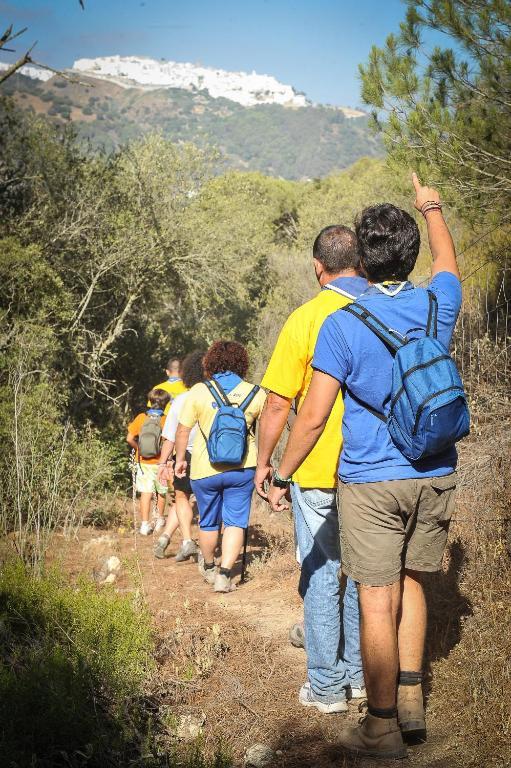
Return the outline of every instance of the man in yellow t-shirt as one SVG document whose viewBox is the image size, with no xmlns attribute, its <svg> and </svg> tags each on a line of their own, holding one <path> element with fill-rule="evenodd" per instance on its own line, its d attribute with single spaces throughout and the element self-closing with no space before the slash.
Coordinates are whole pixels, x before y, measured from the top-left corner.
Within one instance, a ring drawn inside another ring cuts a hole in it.
<svg viewBox="0 0 511 768">
<path fill-rule="evenodd" d="M 155 385 L 154 389 L 162 389 L 170 394 L 170 399 L 165 410 L 165 415 L 167 415 L 170 409 L 173 399 L 188 390 L 181 379 L 181 361 L 176 358 L 170 358 L 167 364 L 166 370 L 167 378 L 165 381 Z"/>
<path fill-rule="evenodd" d="M 311 365 L 317 338 L 324 320 L 331 314 L 355 299 L 365 291 L 368 282 L 358 274 L 359 258 L 356 235 L 344 226 L 330 226 L 320 232 L 313 245 L 313 265 L 321 290 L 314 298 L 294 311 L 283 326 L 261 385 L 270 391 L 259 424 L 258 460 L 255 483 L 258 494 L 266 499 L 265 484 L 271 482 L 282 487 L 290 485 L 301 570 L 299 591 L 304 601 L 304 624 L 308 679 L 299 692 L 300 703 L 328 713 L 347 711 L 347 698 L 363 698 L 365 694 L 360 650 L 358 598 L 355 583 L 349 579 L 342 599 L 338 576 L 340 565 L 339 527 L 336 494 L 338 461 L 341 447 L 342 395 L 338 397 L 321 437 L 315 447 L 292 478 L 281 478 L 271 469 L 271 457 L 286 424 L 293 400 L 298 411 L 307 393 L 313 372 Z"/>
</svg>

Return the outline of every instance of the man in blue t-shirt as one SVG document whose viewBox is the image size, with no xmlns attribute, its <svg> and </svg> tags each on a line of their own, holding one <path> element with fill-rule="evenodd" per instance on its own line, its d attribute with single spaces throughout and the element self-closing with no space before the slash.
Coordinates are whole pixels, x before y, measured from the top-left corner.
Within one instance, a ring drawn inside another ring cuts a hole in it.
<svg viewBox="0 0 511 768">
<path fill-rule="evenodd" d="M 320 330 L 313 361 L 314 375 L 305 401 L 295 422 L 277 476 L 288 479 L 317 442 L 341 386 L 345 391 L 343 447 L 339 465 L 342 569 L 358 583 L 361 612 L 361 645 L 368 700 L 368 715 L 358 727 L 343 730 L 340 741 L 347 750 L 365 756 L 395 758 L 407 756 L 403 737 L 425 740 L 425 723 L 421 682 L 426 623 L 426 607 L 420 573 L 440 570 L 453 508 L 456 482 L 456 448 L 412 463 L 393 444 L 384 421 L 375 414 L 388 412 L 391 391 L 393 357 L 383 342 L 355 316 L 341 310 L 329 316 Z M 419 252 L 420 237 L 417 225 L 411 215 L 387 203 L 363 210 L 356 223 L 362 267 L 370 286 L 357 301 L 395 332 L 409 338 L 424 336 L 429 304 L 427 291 L 408 282 Z M 430 289 L 438 300 L 438 337 L 445 347 L 449 346 L 461 304 L 461 286 L 453 242 L 443 217 L 437 191 L 421 186 L 414 173 L 415 207 L 425 216 L 433 262 Z M 283 509 L 285 488 L 272 487 L 268 499 L 275 510 Z"/>
</svg>

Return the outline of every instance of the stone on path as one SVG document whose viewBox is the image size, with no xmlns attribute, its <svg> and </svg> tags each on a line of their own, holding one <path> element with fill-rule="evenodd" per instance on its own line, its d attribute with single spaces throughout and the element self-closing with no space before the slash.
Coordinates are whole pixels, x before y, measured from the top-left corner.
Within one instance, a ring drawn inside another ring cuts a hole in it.
<svg viewBox="0 0 511 768">
<path fill-rule="evenodd" d="M 120 572 L 121 566 L 121 561 L 117 556 L 113 555 L 108 558 L 105 564 L 109 574 L 116 574 L 116 575 Z"/>
<path fill-rule="evenodd" d="M 206 719 L 205 714 L 201 713 L 200 715 L 183 715 L 179 717 L 176 730 L 176 738 L 185 742 L 193 742 L 201 735 L 204 724 L 205 726 Z"/>
<path fill-rule="evenodd" d="M 119 545 L 116 537 L 106 534 L 91 539 L 82 545 L 82 551 L 85 556 L 90 556 L 95 558 L 108 556 L 118 549 Z"/>
<path fill-rule="evenodd" d="M 245 768 L 263 768 L 270 765 L 276 755 L 268 745 L 258 743 L 253 745 L 246 750 L 244 758 L 244 764 Z"/>
<path fill-rule="evenodd" d="M 111 584 L 115 582 L 121 570 L 121 560 L 115 555 L 110 555 L 110 556 L 101 561 L 98 567 L 95 568 L 93 572 L 93 577 L 96 582 L 100 584 Z"/>
</svg>

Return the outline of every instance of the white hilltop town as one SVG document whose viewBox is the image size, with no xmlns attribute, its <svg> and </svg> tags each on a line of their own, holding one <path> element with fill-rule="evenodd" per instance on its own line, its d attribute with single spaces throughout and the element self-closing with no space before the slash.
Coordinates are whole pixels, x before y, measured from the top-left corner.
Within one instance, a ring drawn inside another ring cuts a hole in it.
<svg viewBox="0 0 511 768">
<path fill-rule="evenodd" d="M 78 59 L 67 72 L 114 83 L 124 88 L 137 88 L 145 90 L 172 88 L 191 90 L 205 90 L 213 98 L 224 98 L 248 107 L 264 104 L 277 104 L 285 107 L 298 108 L 313 106 L 304 94 L 298 92 L 290 85 L 280 83 L 274 76 L 242 72 L 231 72 L 199 65 L 133 56 L 113 56 Z M 21 69 L 21 73 L 29 77 L 45 81 L 54 76 L 52 72 L 27 65 Z M 362 117 L 365 113 L 354 109 L 343 107 L 336 107 L 348 118 Z M 8 65 L 0 61 L 0 69 L 6 69 Z"/>
<path fill-rule="evenodd" d="M 44 81 L 46 81 L 50 79 L 54 76 L 53 72 L 36 66 L 30 65 L 24 65 L 18 72 L 29 78 Z M 0 62 L 0 71 L 5 71 L 12 65 L 6 62 Z"/>
<path fill-rule="evenodd" d="M 75 62 L 73 68 L 83 74 L 112 81 L 125 87 L 142 87 L 147 89 L 172 88 L 206 90 L 212 98 L 222 97 L 239 103 L 244 106 L 253 106 L 257 104 L 270 103 L 286 106 L 303 107 L 309 105 L 306 97 L 296 92 L 291 86 L 280 83 L 274 77 L 255 73 L 232 72 L 185 63 L 152 60 L 148 58 L 111 56 L 92 59 L 80 59 Z"/>
</svg>

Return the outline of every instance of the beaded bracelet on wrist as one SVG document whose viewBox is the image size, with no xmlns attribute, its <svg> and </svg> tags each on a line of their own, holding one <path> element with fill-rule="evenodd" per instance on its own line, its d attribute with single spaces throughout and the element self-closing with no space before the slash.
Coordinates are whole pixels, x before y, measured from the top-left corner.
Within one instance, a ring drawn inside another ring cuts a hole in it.
<svg viewBox="0 0 511 768">
<path fill-rule="evenodd" d="M 435 201 L 426 201 L 421 207 L 421 212 L 424 217 L 428 211 L 437 210 L 442 211 L 442 203 Z"/>
</svg>

